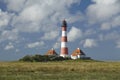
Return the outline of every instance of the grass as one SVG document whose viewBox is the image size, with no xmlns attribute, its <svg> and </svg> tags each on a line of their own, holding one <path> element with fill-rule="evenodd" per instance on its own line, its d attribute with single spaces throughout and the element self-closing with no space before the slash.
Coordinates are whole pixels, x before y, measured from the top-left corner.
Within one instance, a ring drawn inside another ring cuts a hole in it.
<svg viewBox="0 0 120 80">
<path fill-rule="evenodd" d="M 69 60 L 67 61 L 49 62 L 0 62 L 0 80 L 120 80 L 120 62 L 104 62 L 94 61 L 84 60 L 86 61 L 80 60 Z"/>
</svg>

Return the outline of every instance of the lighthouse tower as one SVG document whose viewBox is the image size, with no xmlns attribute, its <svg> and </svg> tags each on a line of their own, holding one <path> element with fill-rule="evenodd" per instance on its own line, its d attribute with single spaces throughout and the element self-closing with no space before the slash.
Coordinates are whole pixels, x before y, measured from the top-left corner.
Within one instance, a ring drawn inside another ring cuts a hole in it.
<svg viewBox="0 0 120 80">
<path fill-rule="evenodd" d="M 60 56 L 63 57 L 68 57 L 68 53 L 67 42 L 67 24 L 65 20 L 63 20 L 61 28 L 62 28 L 62 32 L 61 43 L 61 49 Z"/>
</svg>

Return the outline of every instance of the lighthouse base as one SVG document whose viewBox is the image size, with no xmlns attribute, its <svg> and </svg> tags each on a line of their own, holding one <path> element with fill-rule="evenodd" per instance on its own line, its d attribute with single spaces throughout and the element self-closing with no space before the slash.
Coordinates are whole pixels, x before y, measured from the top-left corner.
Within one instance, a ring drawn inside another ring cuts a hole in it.
<svg viewBox="0 0 120 80">
<path fill-rule="evenodd" d="M 60 54 L 60 56 L 64 58 L 68 57 L 68 55 L 66 54 Z"/>
</svg>

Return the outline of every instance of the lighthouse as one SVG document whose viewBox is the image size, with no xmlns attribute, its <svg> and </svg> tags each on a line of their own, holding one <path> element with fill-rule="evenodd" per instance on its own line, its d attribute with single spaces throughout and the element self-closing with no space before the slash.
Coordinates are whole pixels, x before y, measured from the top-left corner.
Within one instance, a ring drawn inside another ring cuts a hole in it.
<svg viewBox="0 0 120 80">
<path fill-rule="evenodd" d="M 67 40 L 67 22 L 64 20 L 63 20 L 61 28 L 62 30 L 61 43 L 61 49 L 60 56 L 63 57 L 68 57 L 68 53 Z"/>
</svg>

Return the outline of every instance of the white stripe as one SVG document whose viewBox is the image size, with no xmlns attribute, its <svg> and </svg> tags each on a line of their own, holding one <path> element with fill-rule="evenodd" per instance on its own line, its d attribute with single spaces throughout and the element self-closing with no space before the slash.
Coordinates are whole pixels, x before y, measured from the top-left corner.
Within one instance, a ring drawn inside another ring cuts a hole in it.
<svg viewBox="0 0 120 80">
<path fill-rule="evenodd" d="M 61 42 L 61 48 L 67 47 L 67 46 L 66 42 Z"/>
<path fill-rule="evenodd" d="M 67 32 L 66 31 L 62 31 L 62 36 L 67 36 Z"/>
</svg>

